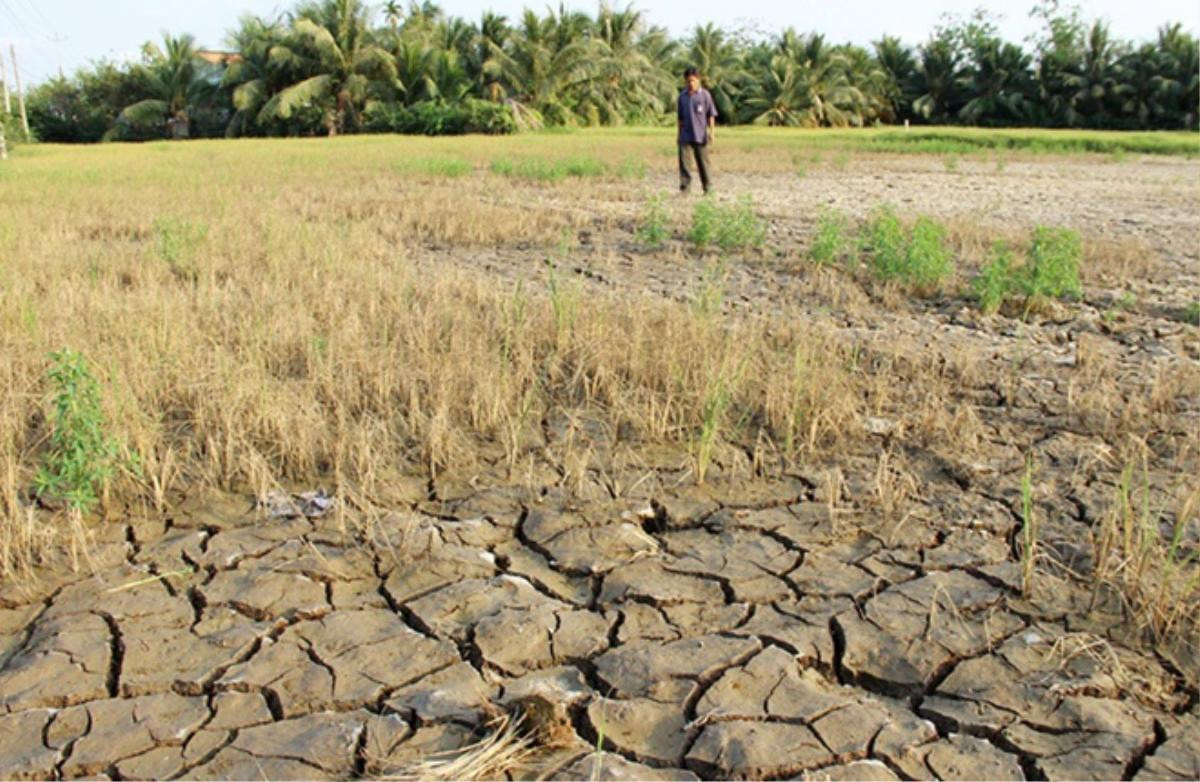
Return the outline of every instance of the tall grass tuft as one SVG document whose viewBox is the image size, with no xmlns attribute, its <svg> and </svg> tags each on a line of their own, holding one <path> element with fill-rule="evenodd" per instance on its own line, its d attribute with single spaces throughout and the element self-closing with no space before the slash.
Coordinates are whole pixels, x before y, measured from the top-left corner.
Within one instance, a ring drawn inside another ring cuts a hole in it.
<svg viewBox="0 0 1200 782">
<path fill-rule="evenodd" d="M 1195 541 L 1200 521 L 1200 488 L 1183 481 L 1177 486 L 1175 496 L 1154 502 L 1149 479 L 1148 450 L 1143 442 L 1133 441 L 1125 456 L 1125 462 L 1108 511 L 1100 521 L 1093 535 L 1093 605 L 1103 599 L 1115 599 L 1134 627 L 1155 643 L 1168 642 L 1175 638 L 1194 639 L 1200 630 L 1200 552 Z M 1173 498 L 1174 508 L 1167 506 Z"/>
</svg>

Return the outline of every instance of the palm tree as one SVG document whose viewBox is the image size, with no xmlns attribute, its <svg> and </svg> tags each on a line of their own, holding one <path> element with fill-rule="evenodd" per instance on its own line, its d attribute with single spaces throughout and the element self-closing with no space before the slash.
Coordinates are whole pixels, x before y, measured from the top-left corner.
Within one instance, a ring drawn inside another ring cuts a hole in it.
<svg viewBox="0 0 1200 782">
<path fill-rule="evenodd" d="M 260 121 L 276 116 L 287 120 L 299 108 L 318 105 L 323 114 L 323 125 L 331 136 L 357 124 L 361 110 L 369 99 L 389 97 L 403 87 L 397 78 L 396 62 L 386 50 L 371 40 L 367 22 L 367 7 L 359 0 L 325 0 L 302 6 L 294 15 L 291 30 L 285 42 L 271 48 L 270 57 L 272 65 L 301 72 L 304 76 L 271 97 L 260 112 Z"/>
<path fill-rule="evenodd" d="M 404 14 L 399 3 L 395 0 L 388 0 L 384 4 L 382 8 L 385 20 L 391 32 L 393 39 L 397 38 L 399 34 L 399 24 Z"/>
<path fill-rule="evenodd" d="M 850 113 L 850 125 L 863 126 L 881 121 L 895 121 L 895 112 L 891 95 L 893 84 L 892 76 L 869 51 L 864 48 L 850 44 L 838 46 L 836 51 L 841 59 L 846 81 L 852 89 L 844 93 L 842 109 Z"/>
<path fill-rule="evenodd" d="M 444 49 L 417 38 L 402 37 L 395 54 L 398 78 L 405 85 L 403 102 L 408 105 L 428 100 L 463 100 L 470 92 L 472 83 L 462 64 L 459 54 L 453 49 Z"/>
<path fill-rule="evenodd" d="M 918 96 L 913 102 L 913 112 L 927 121 L 935 122 L 945 122 L 957 113 L 961 105 L 962 75 L 959 50 L 950 38 L 944 35 L 932 39 L 920 48 L 920 59 L 918 69 Z"/>
<path fill-rule="evenodd" d="M 1013 44 L 991 38 L 979 42 L 973 52 L 973 65 L 966 76 L 967 90 L 971 97 L 959 112 L 959 116 L 969 124 L 1017 124 L 1029 117 L 1034 96 L 1034 85 L 1031 67 L 1032 57 Z"/>
<path fill-rule="evenodd" d="M 721 119 L 732 123 L 736 117 L 736 100 L 750 77 L 743 65 L 736 44 L 727 37 L 724 31 L 710 23 L 694 28 L 691 36 L 685 43 L 682 57 L 688 65 L 695 67 L 700 71 L 705 86 L 712 95 Z"/>
<path fill-rule="evenodd" d="M 912 101 L 917 97 L 916 86 L 918 77 L 916 60 L 911 49 L 894 36 L 885 36 L 873 43 L 876 59 L 879 66 L 888 77 L 883 90 L 885 105 L 883 120 L 890 121 L 912 117 Z"/>
<path fill-rule="evenodd" d="M 1199 118 L 1198 105 L 1200 101 L 1200 44 L 1195 37 L 1185 32 L 1181 24 L 1175 23 L 1160 28 L 1157 40 L 1159 50 L 1164 53 L 1176 101 L 1170 123 L 1177 127 L 1195 129 Z"/>
<path fill-rule="evenodd" d="M 475 82 L 480 94 L 491 100 L 500 100 L 504 95 L 503 86 L 498 78 L 489 72 L 488 65 L 493 48 L 504 50 L 511 36 L 512 32 L 504 16 L 485 10 L 476 29 L 471 54 L 466 64 L 469 75 Z"/>
<path fill-rule="evenodd" d="M 843 127 L 862 123 L 869 103 L 865 93 L 850 80 L 851 61 L 847 54 L 827 45 L 823 36 L 816 33 L 802 36 L 789 29 L 783 32 L 774 47 L 775 53 L 767 63 L 754 71 L 755 83 L 745 102 L 751 121 L 758 124 L 814 127 L 819 126 Z"/>
<path fill-rule="evenodd" d="M 576 120 L 575 109 L 580 90 L 595 70 L 595 45 L 584 34 L 591 22 L 586 15 L 566 12 L 561 6 L 557 14 L 552 12 L 544 18 L 527 9 L 507 46 L 490 44 L 491 54 L 487 67 L 488 74 L 506 84 L 506 92 L 518 103 L 517 110 L 532 108 L 539 112 L 551 123 L 561 124 Z"/>
<path fill-rule="evenodd" d="M 220 85 L 232 91 L 231 99 L 235 112 L 226 130 L 226 135 L 231 137 L 248 134 L 257 126 L 256 119 L 269 98 L 284 85 L 278 70 L 270 66 L 270 50 L 284 40 L 285 31 L 279 21 L 268 21 L 256 16 L 244 15 L 237 29 L 229 34 L 228 42 L 240 56 L 227 66 Z"/>
<path fill-rule="evenodd" d="M 118 124 L 105 135 L 112 137 L 122 123 L 142 127 L 160 126 L 166 129 L 173 139 L 189 138 L 192 115 L 197 108 L 212 97 L 216 88 L 216 78 L 213 69 L 197 58 L 194 38 L 189 35 L 173 37 L 164 32 L 162 48 L 148 41 L 143 47 L 144 62 L 139 71 L 145 92 L 149 97 L 124 107 L 118 117 Z"/>
<path fill-rule="evenodd" d="M 586 82 L 583 111 L 595 114 L 602 123 L 615 124 L 630 119 L 660 116 L 666 108 L 662 98 L 671 90 L 671 78 L 652 58 L 651 51 L 661 55 L 670 40 L 662 28 L 645 29 L 641 13 L 630 8 L 616 12 L 606 5 L 602 5 L 592 32 L 595 59 L 590 79 Z"/>
<path fill-rule="evenodd" d="M 1104 22 L 1097 20 L 1087 32 L 1079 58 L 1074 67 L 1068 67 L 1063 77 L 1067 100 L 1065 116 L 1068 125 L 1088 124 L 1103 127 L 1115 86 L 1114 75 L 1114 64 L 1120 51 L 1109 35 L 1108 28 Z"/>
<path fill-rule="evenodd" d="M 1135 121 L 1137 127 L 1148 128 L 1161 124 L 1169 114 L 1176 85 L 1168 75 L 1170 57 L 1154 43 L 1147 43 L 1122 57 L 1115 64 L 1116 82 L 1113 93 L 1119 104 L 1119 110 L 1127 119 Z"/>
</svg>

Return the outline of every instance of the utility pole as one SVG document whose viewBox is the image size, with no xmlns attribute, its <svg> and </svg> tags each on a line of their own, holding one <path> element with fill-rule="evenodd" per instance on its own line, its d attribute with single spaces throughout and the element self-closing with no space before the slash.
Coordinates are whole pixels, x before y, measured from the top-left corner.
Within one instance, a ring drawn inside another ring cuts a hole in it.
<svg viewBox="0 0 1200 782">
<path fill-rule="evenodd" d="M 7 160 L 8 155 L 4 131 L 4 122 L 0 121 L 0 161 Z"/>
<path fill-rule="evenodd" d="M 62 59 L 61 44 L 68 40 L 67 36 L 56 33 L 46 37 L 54 45 L 58 64 L 58 73 L 60 80 L 65 78 L 62 65 Z"/>
<path fill-rule="evenodd" d="M 23 91 L 20 79 L 14 44 L 10 44 L 10 55 L 12 62 L 19 109 L 24 135 L 27 142 L 31 135 L 27 117 Z"/>
<path fill-rule="evenodd" d="M 2 54 L 0 54 L 0 89 L 3 93 L 4 108 L 5 116 L 11 115 L 12 111 L 10 94 L 7 81 L 6 68 Z"/>
</svg>

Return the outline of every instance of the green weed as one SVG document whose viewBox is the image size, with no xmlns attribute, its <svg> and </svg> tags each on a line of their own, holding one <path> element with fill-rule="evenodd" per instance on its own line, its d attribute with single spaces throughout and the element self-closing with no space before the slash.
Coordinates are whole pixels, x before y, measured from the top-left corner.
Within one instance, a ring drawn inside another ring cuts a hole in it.
<svg viewBox="0 0 1200 782">
<path fill-rule="evenodd" d="M 906 230 L 898 217 L 890 207 L 883 206 L 873 212 L 861 230 L 859 238 L 859 249 L 867 255 L 872 272 L 881 280 L 899 282 L 920 293 L 928 293 L 937 289 L 953 272 L 953 255 L 946 243 L 946 231 L 941 225 L 926 217 L 918 218 L 911 230 Z"/>
<path fill-rule="evenodd" d="M 906 239 L 903 227 L 899 219 L 889 207 L 883 206 L 873 211 L 860 231 L 859 240 L 860 250 L 869 256 L 872 269 L 879 278 L 886 279 L 894 279 L 900 276 L 903 266 Z"/>
<path fill-rule="evenodd" d="M 687 237 L 700 249 L 715 244 L 721 251 L 726 253 L 736 250 L 761 248 L 766 240 L 766 225 L 755 213 L 753 203 L 749 196 L 742 196 L 733 206 L 722 206 L 710 197 L 702 198 L 693 210 L 692 227 Z"/>
<path fill-rule="evenodd" d="M 666 195 L 661 193 L 650 196 L 645 205 L 644 213 L 639 223 L 636 234 L 638 239 L 647 247 L 653 249 L 661 247 L 670 237 L 670 230 L 668 226 L 669 218 L 666 206 Z"/>
<path fill-rule="evenodd" d="M 740 197 L 735 205 L 724 212 L 724 219 L 719 222 L 716 242 L 722 251 L 727 252 L 737 249 L 761 248 L 765 242 L 766 232 L 766 224 L 755 215 L 752 199 L 747 195 Z"/>
<path fill-rule="evenodd" d="M 1017 263 L 1014 255 L 1000 244 L 993 252 L 993 259 L 972 283 L 972 289 L 981 309 L 986 312 L 996 312 L 1009 301 L 1021 300 L 1022 318 L 1052 299 L 1077 298 L 1082 294 L 1078 268 L 1082 257 L 1082 246 L 1078 233 L 1069 229 L 1038 227 L 1034 232 L 1028 253 L 1021 263 Z"/>
<path fill-rule="evenodd" d="M 195 283 L 199 277 L 199 268 L 195 260 L 196 251 L 207 235 L 208 228 L 206 224 L 192 222 L 183 218 L 175 217 L 162 217 L 155 220 L 154 227 L 157 238 L 157 253 L 160 259 L 166 263 L 171 272 L 180 282 Z"/>
<path fill-rule="evenodd" d="M 1078 297 L 1083 294 L 1079 278 L 1079 267 L 1082 257 L 1082 245 L 1079 234 L 1075 231 L 1063 228 L 1037 227 L 1034 232 L 1033 241 L 1030 249 L 1028 269 L 1024 293 L 1029 297 L 1049 297 L 1053 298 Z"/>
<path fill-rule="evenodd" d="M 631 179 L 640 180 L 645 179 L 647 172 L 647 166 L 644 160 L 632 158 L 624 158 L 617 167 L 615 171 L 616 176 L 622 179 Z"/>
<path fill-rule="evenodd" d="M 1010 290 L 1012 271 L 1014 264 L 1014 255 L 1005 242 L 997 241 L 992 246 L 992 260 L 982 269 L 980 274 L 972 283 L 972 291 L 981 310 L 989 315 L 999 310 Z"/>
<path fill-rule="evenodd" d="M 1200 326 L 1200 302 L 1193 302 L 1184 309 L 1183 318 L 1184 322 L 1197 326 Z"/>
<path fill-rule="evenodd" d="M 953 173 L 957 171 L 959 166 L 959 160 L 957 156 L 953 155 L 947 155 L 942 159 L 943 165 L 947 173 Z"/>
<path fill-rule="evenodd" d="M 952 252 L 946 244 L 946 230 L 940 225 L 927 217 L 919 217 L 914 225 L 906 248 L 903 280 L 923 291 L 932 291 L 953 273 L 953 263 Z"/>
<path fill-rule="evenodd" d="M 107 434 L 107 423 L 102 410 L 99 385 L 83 355 L 67 348 L 50 354 L 52 363 L 47 375 L 54 389 L 52 406 L 50 444 L 34 479 L 34 492 L 38 497 L 66 502 L 71 508 L 83 512 L 89 512 L 98 501 L 98 492 L 104 492 L 120 463 L 120 449 L 116 439 Z"/>
<path fill-rule="evenodd" d="M 829 265 L 838 263 L 847 252 L 849 244 L 847 233 L 847 220 L 841 213 L 831 210 L 826 210 L 821 215 L 818 221 L 816 233 L 809 250 L 810 259 L 814 262 L 821 265 Z"/>
<path fill-rule="evenodd" d="M 724 302 L 725 288 L 728 272 L 726 263 L 721 259 L 706 268 L 702 279 L 700 288 L 692 300 L 692 311 L 704 321 L 708 321 L 720 313 Z"/>
<path fill-rule="evenodd" d="M 702 248 L 708 246 L 714 239 L 717 231 L 718 213 L 718 207 L 715 201 L 709 197 L 704 197 L 697 203 L 693 209 L 691 228 L 688 234 L 688 239 L 697 246 Z"/>
</svg>

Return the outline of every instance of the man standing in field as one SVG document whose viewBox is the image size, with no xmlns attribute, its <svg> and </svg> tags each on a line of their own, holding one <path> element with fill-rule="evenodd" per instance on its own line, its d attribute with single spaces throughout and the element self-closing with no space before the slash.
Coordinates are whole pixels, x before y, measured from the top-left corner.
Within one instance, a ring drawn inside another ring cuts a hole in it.
<svg viewBox="0 0 1200 782">
<path fill-rule="evenodd" d="M 677 128 L 680 180 L 680 192 L 685 192 L 689 189 L 692 177 L 688 161 L 689 154 L 693 157 L 698 170 L 703 190 L 707 194 L 710 189 L 710 164 L 708 152 L 709 144 L 715 140 L 715 122 L 717 111 L 711 94 L 701 86 L 699 74 L 695 67 L 688 67 L 684 73 L 686 87 L 679 95 L 677 110 Z"/>
</svg>

